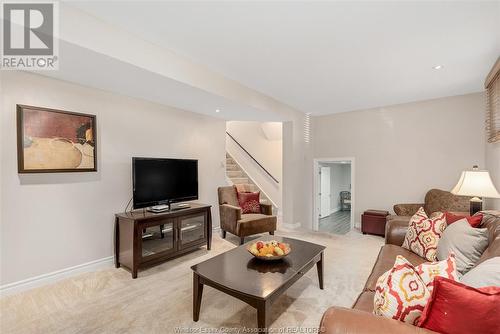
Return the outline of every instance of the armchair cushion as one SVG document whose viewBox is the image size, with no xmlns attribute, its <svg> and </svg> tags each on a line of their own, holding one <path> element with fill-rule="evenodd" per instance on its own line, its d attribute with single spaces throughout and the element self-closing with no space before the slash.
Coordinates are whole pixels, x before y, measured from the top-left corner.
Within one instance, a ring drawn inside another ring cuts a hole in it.
<svg viewBox="0 0 500 334">
<path fill-rule="evenodd" d="M 261 213 L 260 200 L 259 201 L 260 192 L 237 192 L 237 197 L 239 206 L 241 207 L 242 211 L 243 214 L 254 213 Z"/>
<path fill-rule="evenodd" d="M 236 234 L 240 236 L 246 236 L 261 233 L 268 232 L 272 232 L 276 230 L 276 226 L 277 220 L 276 216 L 270 216 L 258 213 L 253 213 L 249 214 L 242 214 L 241 219 L 237 223 Z"/>
</svg>

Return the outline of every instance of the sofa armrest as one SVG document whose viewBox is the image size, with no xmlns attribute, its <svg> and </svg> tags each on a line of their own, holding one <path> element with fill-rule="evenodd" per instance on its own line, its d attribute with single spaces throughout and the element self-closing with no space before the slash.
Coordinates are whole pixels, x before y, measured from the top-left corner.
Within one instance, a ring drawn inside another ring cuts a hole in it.
<svg viewBox="0 0 500 334">
<path fill-rule="evenodd" d="M 412 216 L 392 216 L 390 220 L 389 218 L 386 223 L 385 238 L 385 243 L 400 246 L 402 245 L 407 231 L 408 230 L 409 222 Z"/>
<path fill-rule="evenodd" d="M 272 204 L 264 203 L 260 203 L 260 210 L 262 214 L 267 215 L 272 215 Z"/>
<path fill-rule="evenodd" d="M 241 208 L 239 207 L 227 204 L 219 205 L 220 217 L 221 228 L 224 230 L 229 231 L 234 233 L 236 231 L 237 221 L 241 219 Z"/>
<path fill-rule="evenodd" d="M 417 212 L 420 207 L 424 207 L 424 203 L 416 203 L 412 204 L 398 204 L 394 205 L 393 209 L 397 216 L 412 216 Z"/>
<path fill-rule="evenodd" d="M 435 332 L 414 326 L 403 322 L 379 316 L 374 315 L 370 313 L 362 311 L 337 307 L 330 307 L 323 315 L 320 325 L 319 333 L 330 334 L 347 334 L 351 333 L 362 334 L 385 334 L 389 333 L 412 334 L 429 334 Z"/>
</svg>

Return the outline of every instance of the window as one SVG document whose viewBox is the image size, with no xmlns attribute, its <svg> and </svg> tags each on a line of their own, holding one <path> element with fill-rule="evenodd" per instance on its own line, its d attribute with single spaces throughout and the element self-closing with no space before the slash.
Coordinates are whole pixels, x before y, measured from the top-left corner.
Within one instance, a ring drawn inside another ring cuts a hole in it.
<svg viewBox="0 0 500 334">
<path fill-rule="evenodd" d="M 487 77 L 485 84 L 487 101 L 486 104 L 487 108 L 486 121 L 486 126 L 487 140 L 491 143 L 500 142 L 500 56 L 496 62 L 492 69 Z"/>
</svg>

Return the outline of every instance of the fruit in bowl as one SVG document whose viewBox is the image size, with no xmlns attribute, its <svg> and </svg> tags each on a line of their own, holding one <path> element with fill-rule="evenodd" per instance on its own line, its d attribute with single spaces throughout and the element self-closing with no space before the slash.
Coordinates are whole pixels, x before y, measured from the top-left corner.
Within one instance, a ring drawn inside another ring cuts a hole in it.
<svg viewBox="0 0 500 334">
<path fill-rule="evenodd" d="M 247 246 L 247 250 L 253 255 L 258 258 L 266 260 L 271 260 L 280 259 L 289 254 L 291 250 L 289 244 L 283 243 L 273 240 L 269 241 L 258 241 L 251 244 Z"/>
</svg>

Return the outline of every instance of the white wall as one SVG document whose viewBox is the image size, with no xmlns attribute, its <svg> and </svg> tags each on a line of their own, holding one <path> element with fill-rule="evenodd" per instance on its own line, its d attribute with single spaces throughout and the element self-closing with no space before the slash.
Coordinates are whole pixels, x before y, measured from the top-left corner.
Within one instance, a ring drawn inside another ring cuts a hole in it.
<svg viewBox="0 0 500 334">
<path fill-rule="evenodd" d="M 471 168 L 473 164 L 485 165 L 484 115 L 484 96 L 480 93 L 437 99 L 368 110 L 330 115 L 313 118 L 314 158 L 340 157 L 351 156 L 356 158 L 355 222 L 359 223 L 362 211 L 369 209 L 392 209 L 393 204 L 421 202 L 427 190 L 434 188 L 449 190 L 455 185 L 462 170 Z"/>
<path fill-rule="evenodd" d="M 138 156 L 192 158 L 199 159 L 199 186 L 200 202 L 213 204 L 212 213 L 214 224 L 219 225 L 216 192 L 217 186 L 225 184 L 225 173 L 223 165 L 225 158 L 225 121 L 76 85 L 27 73 L 2 71 L 1 136 L 1 207 L 1 285 L 95 260 L 111 256 L 114 213 L 123 211 L 131 196 L 131 156 Z M 36 175 L 18 175 L 16 151 L 16 104 L 26 104 L 96 114 L 98 129 L 98 172 Z"/>
<path fill-rule="evenodd" d="M 331 179 L 332 199 L 331 207 L 334 212 L 340 210 L 340 191 L 350 191 L 351 174 L 350 169 L 351 171 L 350 164 L 332 163 L 334 164 L 330 164 L 331 172 Z"/>
</svg>

